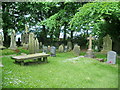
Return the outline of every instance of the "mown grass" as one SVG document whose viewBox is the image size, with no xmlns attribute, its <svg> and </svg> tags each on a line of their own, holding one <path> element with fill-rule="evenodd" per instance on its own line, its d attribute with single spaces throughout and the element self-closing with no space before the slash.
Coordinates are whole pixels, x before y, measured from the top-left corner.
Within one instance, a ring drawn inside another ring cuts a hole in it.
<svg viewBox="0 0 120 90">
<path fill-rule="evenodd" d="M 25 66 L 21 66 L 17 64 L 14 64 L 12 59 L 9 57 L 2 57 L 2 62 L 4 66 L 2 69 L 2 72 L 3 88 L 117 88 L 118 86 L 118 64 L 114 65 L 112 65 L 100 62 L 94 59 L 88 58 L 82 58 L 72 61 L 67 59 L 75 57 L 72 52 L 68 52 L 66 53 L 58 53 L 56 57 L 49 57 L 48 59 L 49 63 L 35 64 Z M 100 55 L 96 55 L 100 58 L 105 58 L 105 56 Z"/>
</svg>

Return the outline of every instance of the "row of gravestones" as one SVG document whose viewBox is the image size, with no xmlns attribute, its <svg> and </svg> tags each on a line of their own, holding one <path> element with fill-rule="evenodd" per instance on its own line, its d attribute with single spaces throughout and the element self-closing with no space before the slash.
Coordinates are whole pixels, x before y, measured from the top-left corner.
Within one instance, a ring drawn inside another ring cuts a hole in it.
<svg viewBox="0 0 120 90">
<path fill-rule="evenodd" d="M 70 41 L 69 44 L 67 46 L 64 46 L 63 44 L 59 46 L 58 50 L 59 52 L 67 52 L 72 50 L 72 45 Z M 76 56 L 79 56 L 80 55 L 80 46 L 78 46 L 77 44 L 74 45 L 73 51 Z M 69 45 L 70 44 L 70 45 Z"/>
</svg>

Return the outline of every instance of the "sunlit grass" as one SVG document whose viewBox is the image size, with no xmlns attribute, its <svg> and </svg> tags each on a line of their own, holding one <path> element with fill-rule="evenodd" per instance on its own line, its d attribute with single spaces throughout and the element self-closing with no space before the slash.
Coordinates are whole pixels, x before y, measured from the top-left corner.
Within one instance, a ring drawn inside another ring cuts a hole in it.
<svg viewBox="0 0 120 90">
<path fill-rule="evenodd" d="M 56 57 L 49 57 L 48 59 L 49 63 L 35 64 L 25 66 L 21 66 L 13 63 L 15 61 L 8 57 L 3 57 L 2 60 L 4 66 L 3 69 L 2 73 L 3 75 L 2 80 L 3 78 L 3 88 L 117 88 L 118 86 L 118 64 L 114 65 L 112 65 L 100 62 L 94 59 L 86 58 L 80 58 L 76 60 L 72 61 L 67 60 L 70 58 L 74 58 L 75 56 L 71 53 L 73 52 L 69 52 L 67 53 L 58 53 Z M 103 54 L 103 56 L 96 55 L 100 58 L 106 58 Z"/>
</svg>

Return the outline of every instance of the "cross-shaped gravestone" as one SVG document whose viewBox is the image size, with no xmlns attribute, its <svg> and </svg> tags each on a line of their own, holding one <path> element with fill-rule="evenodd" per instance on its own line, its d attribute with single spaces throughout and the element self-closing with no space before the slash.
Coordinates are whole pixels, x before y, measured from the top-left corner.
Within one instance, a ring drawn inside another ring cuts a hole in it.
<svg viewBox="0 0 120 90">
<path fill-rule="evenodd" d="M 87 39 L 89 40 L 89 44 L 88 49 L 86 53 L 85 57 L 90 57 L 91 58 L 95 57 L 92 50 L 92 40 L 94 40 L 94 39 L 91 34 L 90 35 Z"/>
<path fill-rule="evenodd" d="M 94 40 L 94 39 L 91 34 L 90 35 L 87 39 L 89 40 L 89 43 L 88 50 L 92 50 L 92 40 Z"/>
<path fill-rule="evenodd" d="M 25 25 L 25 32 L 27 35 L 28 31 L 28 27 L 29 26 Z"/>
</svg>

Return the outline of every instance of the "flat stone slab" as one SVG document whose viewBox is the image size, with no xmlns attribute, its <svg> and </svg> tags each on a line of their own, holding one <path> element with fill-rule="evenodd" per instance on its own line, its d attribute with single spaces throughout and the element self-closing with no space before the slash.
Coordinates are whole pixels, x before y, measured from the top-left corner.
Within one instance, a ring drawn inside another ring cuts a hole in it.
<svg viewBox="0 0 120 90">
<path fill-rule="evenodd" d="M 24 60 L 36 58 L 46 57 L 51 56 L 49 54 L 41 53 L 37 53 L 35 54 L 31 54 L 27 55 L 15 56 L 11 58 L 13 59 L 20 60 Z"/>
</svg>

